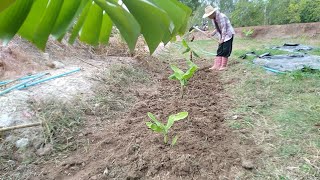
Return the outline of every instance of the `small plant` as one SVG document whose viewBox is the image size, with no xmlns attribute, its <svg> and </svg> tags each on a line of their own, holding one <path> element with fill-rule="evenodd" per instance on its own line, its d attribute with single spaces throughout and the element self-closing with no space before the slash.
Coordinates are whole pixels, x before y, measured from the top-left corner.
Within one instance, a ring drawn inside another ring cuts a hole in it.
<svg viewBox="0 0 320 180">
<path fill-rule="evenodd" d="M 184 90 L 188 82 L 188 81 L 194 74 L 197 70 L 198 68 L 199 67 L 190 60 L 187 61 L 187 62 L 189 69 L 185 72 L 184 72 L 176 66 L 175 65 L 171 65 L 171 68 L 174 72 L 175 73 L 170 76 L 169 75 L 169 79 L 174 80 L 179 80 L 181 87 L 181 98 L 183 98 Z"/>
<path fill-rule="evenodd" d="M 156 118 L 152 113 L 148 112 L 147 114 L 151 120 L 151 122 L 146 122 L 146 124 L 149 128 L 155 132 L 163 134 L 164 138 L 164 143 L 167 144 L 168 144 L 168 134 L 171 127 L 173 126 L 174 122 L 184 119 L 188 116 L 188 112 L 181 112 L 177 114 L 171 115 L 169 117 L 166 125 L 163 124 L 159 121 Z M 178 139 L 178 137 L 179 136 L 175 135 L 172 140 L 171 143 L 171 144 L 173 147 L 176 143 Z"/>
<path fill-rule="evenodd" d="M 185 51 L 182 52 L 182 54 L 184 54 L 188 52 L 190 52 L 190 60 L 194 59 L 193 58 L 193 54 L 194 55 L 197 57 L 199 57 L 199 56 L 187 43 L 185 39 L 182 40 L 182 45 L 186 48 Z"/>
<path fill-rule="evenodd" d="M 247 29 L 249 30 L 243 29 L 243 31 L 242 31 L 246 38 L 247 37 L 251 37 L 254 32 L 254 29 Z"/>
<path fill-rule="evenodd" d="M 316 69 L 312 69 L 314 68 L 308 66 L 304 66 L 302 69 L 290 72 L 291 73 L 288 73 L 291 78 L 295 80 L 303 80 L 305 78 L 316 77 L 320 77 L 320 70 Z"/>
</svg>

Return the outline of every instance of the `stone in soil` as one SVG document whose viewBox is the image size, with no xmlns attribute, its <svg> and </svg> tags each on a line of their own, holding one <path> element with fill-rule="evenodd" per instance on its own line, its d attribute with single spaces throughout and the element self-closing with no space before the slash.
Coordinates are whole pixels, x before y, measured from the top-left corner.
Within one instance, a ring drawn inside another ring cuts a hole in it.
<svg viewBox="0 0 320 180">
<path fill-rule="evenodd" d="M 16 144 L 15 144 L 17 148 L 20 148 L 18 149 L 23 148 L 24 148 L 28 146 L 29 144 L 29 139 L 27 138 L 21 138 L 23 139 L 18 139 L 20 140 L 16 141 Z"/>
<path fill-rule="evenodd" d="M 43 156 L 48 155 L 52 152 L 53 148 L 54 147 L 50 144 L 46 144 L 45 146 L 37 150 L 36 153 L 38 156 Z"/>
<path fill-rule="evenodd" d="M 242 167 L 248 170 L 251 170 L 255 167 L 252 161 L 250 160 L 243 160 L 242 163 Z"/>
</svg>

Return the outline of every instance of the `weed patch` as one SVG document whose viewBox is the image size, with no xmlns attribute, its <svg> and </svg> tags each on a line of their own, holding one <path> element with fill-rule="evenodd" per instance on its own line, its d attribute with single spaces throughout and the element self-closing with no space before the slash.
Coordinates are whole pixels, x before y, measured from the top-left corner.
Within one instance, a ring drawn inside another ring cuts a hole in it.
<svg viewBox="0 0 320 180">
<path fill-rule="evenodd" d="M 285 75 L 295 80 L 305 80 L 309 78 L 320 78 L 320 70 L 310 68 L 310 67 L 305 66 L 305 67 L 300 70 L 289 72 Z"/>
<path fill-rule="evenodd" d="M 142 84 L 148 84 L 150 81 L 148 74 L 143 70 L 137 67 L 133 67 L 132 65 L 114 65 L 109 69 L 105 71 L 99 73 L 96 78 L 98 82 L 94 88 L 95 96 L 90 103 L 91 108 L 88 110 L 94 115 L 102 116 L 107 119 L 111 119 L 120 113 L 127 111 L 129 107 L 135 100 L 135 94 L 136 92 L 132 90 L 132 87 L 141 85 Z"/>
<path fill-rule="evenodd" d="M 34 102 L 31 107 L 36 113 L 37 119 L 43 123 L 43 134 L 46 144 L 50 143 L 50 144 L 54 145 L 54 148 L 59 151 L 63 151 L 68 149 L 73 150 L 77 148 L 75 142 L 74 144 L 73 136 L 79 132 L 79 128 L 83 125 L 84 117 L 84 112 L 80 103 L 74 102 L 65 103 L 54 100 L 45 100 L 47 101 Z"/>
<path fill-rule="evenodd" d="M 310 52 L 310 54 L 320 56 L 320 48 L 316 48 L 314 49 Z"/>
</svg>

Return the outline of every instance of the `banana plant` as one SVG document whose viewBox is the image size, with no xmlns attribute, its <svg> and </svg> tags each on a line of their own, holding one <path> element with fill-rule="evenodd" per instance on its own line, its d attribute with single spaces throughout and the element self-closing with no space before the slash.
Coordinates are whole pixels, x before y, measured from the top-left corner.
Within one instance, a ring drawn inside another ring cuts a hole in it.
<svg viewBox="0 0 320 180">
<path fill-rule="evenodd" d="M 182 54 L 184 54 L 190 52 L 190 59 L 192 62 L 193 58 L 193 55 L 197 56 L 195 57 L 199 57 L 199 56 L 188 44 L 184 38 L 182 41 L 182 45 L 186 48 L 185 51 L 182 52 Z"/>
<path fill-rule="evenodd" d="M 82 41 L 91 45 L 106 44 L 108 43 L 112 27 L 116 26 L 123 38 L 127 43 L 130 50 L 134 50 L 138 37 L 142 34 L 149 48 L 151 55 L 161 42 L 166 44 L 177 35 L 183 35 L 186 29 L 188 20 L 192 10 L 177 0 L 76 0 L 0 0 L 0 39 L 5 45 L 17 34 L 30 41 L 43 51 L 50 35 L 58 40 L 62 40 L 65 35 L 70 32 L 69 43 L 73 44 L 78 37 Z"/>
<path fill-rule="evenodd" d="M 147 114 L 151 120 L 152 121 L 146 122 L 146 124 L 149 128 L 155 132 L 160 133 L 164 136 L 164 143 L 167 144 L 168 144 L 168 140 L 169 136 L 168 136 L 170 128 L 172 127 L 175 122 L 181 120 L 185 119 L 188 115 L 188 112 L 181 112 L 177 114 L 171 115 L 169 117 L 167 121 L 167 124 L 165 125 L 159 121 L 157 119 L 152 113 L 148 112 Z M 178 139 L 178 137 L 179 136 L 175 135 L 172 140 L 171 143 L 171 144 L 173 147 L 176 143 Z"/>
<path fill-rule="evenodd" d="M 198 70 L 199 67 L 194 63 L 190 60 L 187 60 L 187 64 L 189 68 L 186 72 L 184 72 L 176 66 L 175 65 L 171 65 L 171 68 L 174 72 L 175 73 L 170 76 L 169 75 L 169 79 L 174 80 L 178 80 L 180 83 L 180 92 L 181 98 L 183 98 L 185 86 L 186 88 L 188 81 L 192 76 L 193 78 L 194 73 Z"/>
</svg>

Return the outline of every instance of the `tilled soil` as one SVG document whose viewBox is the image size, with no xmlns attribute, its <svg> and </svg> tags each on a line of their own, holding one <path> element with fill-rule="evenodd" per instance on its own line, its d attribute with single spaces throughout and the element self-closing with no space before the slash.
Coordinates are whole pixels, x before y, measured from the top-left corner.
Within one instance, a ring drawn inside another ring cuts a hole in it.
<svg viewBox="0 0 320 180">
<path fill-rule="evenodd" d="M 239 151 L 240 146 L 238 140 L 224 123 L 223 112 L 226 107 L 221 99 L 224 95 L 223 90 L 218 73 L 209 71 L 205 68 L 199 70 L 190 81 L 183 99 L 180 98 L 180 90 L 179 83 L 174 81 L 168 80 L 168 73 L 163 73 L 156 84 L 151 86 L 145 90 L 137 89 L 136 94 L 139 100 L 130 111 L 127 116 L 117 120 L 114 124 L 108 125 L 99 132 L 92 132 L 91 138 L 94 142 L 88 150 L 79 150 L 59 164 L 55 167 L 50 163 L 44 166 L 41 174 L 37 179 L 130 179 L 231 179 L 235 177 L 238 169 L 241 165 L 241 159 Z M 161 134 L 154 133 L 144 124 L 149 120 L 147 116 L 147 112 L 151 112 L 157 116 L 162 122 L 166 122 L 168 116 L 183 111 L 188 111 L 189 115 L 186 119 L 176 122 L 171 130 L 171 137 L 176 134 L 179 136 L 178 143 L 174 146 L 165 145 Z"/>
</svg>

